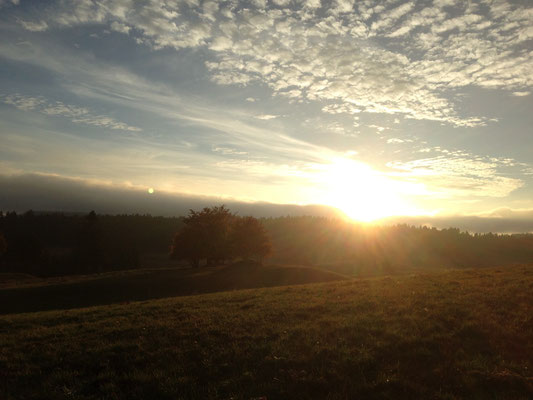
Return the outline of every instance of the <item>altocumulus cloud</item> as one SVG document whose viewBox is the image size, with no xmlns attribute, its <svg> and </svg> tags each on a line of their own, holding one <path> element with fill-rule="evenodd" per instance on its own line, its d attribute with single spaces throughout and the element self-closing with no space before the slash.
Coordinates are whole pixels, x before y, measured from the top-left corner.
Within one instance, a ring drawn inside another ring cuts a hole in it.
<svg viewBox="0 0 533 400">
<path fill-rule="evenodd" d="M 268 85 L 276 95 L 310 101 L 316 100 L 330 102 L 338 110 L 401 114 L 411 118 L 441 121 L 458 126 L 477 126 L 486 124 L 488 120 L 482 116 L 461 116 L 447 93 L 452 89 L 471 86 L 512 90 L 517 96 L 528 92 L 517 90 L 531 86 L 533 79 L 531 72 L 532 54 L 524 44 L 533 38 L 533 9 L 497 0 L 416 2 L 399 3 L 367 0 L 358 2 L 348 0 L 318 1 L 179 1 L 150 0 L 141 3 L 130 0 L 97 1 L 84 0 L 76 3 L 62 2 L 48 6 L 35 20 L 18 20 L 23 28 L 34 31 L 94 24 L 107 25 L 111 30 L 134 36 L 136 41 L 157 49 L 207 48 L 215 53 L 214 60 L 205 61 L 212 80 L 222 85 L 246 85 L 256 81 Z"/>
<path fill-rule="evenodd" d="M 44 17 L 19 22 L 27 30 L 41 30 L 92 24 L 104 24 L 113 30 L 134 36 L 136 40 L 154 48 L 209 48 L 215 55 L 214 59 L 205 62 L 213 81 L 222 85 L 247 85 L 253 82 L 260 82 L 269 86 L 276 95 L 308 101 L 319 100 L 342 106 L 349 112 L 351 108 L 372 112 L 402 114 L 409 118 L 435 120 L 458 126 L 475 126 L 487 124 L 485 116 L 462 116 L 448 94 L 450 90 L 472 86 L 503 89 L 517 92 L 532 85 L 531 63 L 533 55 L 524 44 L 533 38 L 533 9 L 509 2 L 485 0 L 467 2 L 449 1 L 396 3 L 376 1 L 256 1 L 244 2 L 156 1 L 136 2 L 131 0 L 95 1 L 85 0 L 77 3 L 63 2 L 45 8 Z"/>
</svg>

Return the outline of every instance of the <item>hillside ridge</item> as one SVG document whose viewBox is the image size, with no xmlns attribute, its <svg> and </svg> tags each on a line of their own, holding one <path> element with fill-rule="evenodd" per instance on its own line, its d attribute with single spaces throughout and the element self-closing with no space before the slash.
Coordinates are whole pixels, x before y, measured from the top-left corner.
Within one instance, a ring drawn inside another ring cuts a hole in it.
<svg viewBox="0 0 533 400">
<path fill-rule="evenodd" d="M 463 270 L 246 290 L 162 299 L 79 309 L 0 316 L 0 372 L 0 398 L 34 398 L 43 393 L 58 399 L 117 398 L 206 399 L 288 399 L 292 398 L 331 399 L 363 398 L 368 399 L 530 399 L 533 395 L 533 314 L 533 267 L 522 266 L 481 270 Z"/>
<path fill-rule="evenodd" d="M 262 266 L 252 263 L 241 262 L 233 264 L 214 267 L 188 268 L 165 268 L 123 271 L 98 275 L 76 276 L 32 281 L 27 275 L 7 275 L 3 289 L 0 285 L 0 314 L 42 311 L 47 310 L 76 308 L 169 297 L 254 288 L 290 285 L 349 279 L 342 274 L 311 267 L 299 266 L 282 266 L 278 265 Z M 16 285 L 17 279 L 22 279 L 19 286 Z"/>
</svg>

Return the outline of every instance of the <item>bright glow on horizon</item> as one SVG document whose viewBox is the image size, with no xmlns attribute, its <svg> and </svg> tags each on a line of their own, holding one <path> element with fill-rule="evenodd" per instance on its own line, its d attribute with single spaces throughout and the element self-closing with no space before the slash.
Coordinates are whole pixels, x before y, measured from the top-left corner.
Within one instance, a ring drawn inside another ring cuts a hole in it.
<svg viewBox="0 0 533 400">
<path fill-rule="evenodd" d="M 386 217 L 402 215 L 407 216 L 430 214 L 413 206 L 405 200 L 403 195 L 414 191 L 411 184 L 391 179 L 361 162 L 343 158 L 333 159 L 331 164 L 327 165 L 320 174 L 320 180 L 325 192 L 322 203 L 336 207 L 345 213 L 349 218 L 363 222 L 372 222 Z"/>
</svg>

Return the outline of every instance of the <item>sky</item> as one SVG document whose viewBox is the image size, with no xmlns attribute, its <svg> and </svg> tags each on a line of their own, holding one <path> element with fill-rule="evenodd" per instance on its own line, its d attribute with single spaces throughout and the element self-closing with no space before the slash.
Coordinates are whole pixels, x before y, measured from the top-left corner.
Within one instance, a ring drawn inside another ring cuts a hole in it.
<svg viewBox="0 0 533 400">
<path fill-rule="evenodd" d="M 306 205 L 317 204 L 335 207 L 356 220 L 369 221 L 384 217 L 533 215 L 533 4 L 530 0 L 415 1 L 282 0 L 224 1 L 116 0 L 44 1 L 0 0 L 0 174 L 6 183 L 67 182 L 63 187 L 38 185 L 41 191 L 25 202 L 34 209 L 55 205 L 39 201 L 52 189 L 68 198 L 77 185 L 123 194 L 136 192 L 134 199 L 178 196 L 206 196 L 227 201 Z M 0 208 L 13 204 L 18 195 L 6 190 L 0 197 Z"/>
</svg>

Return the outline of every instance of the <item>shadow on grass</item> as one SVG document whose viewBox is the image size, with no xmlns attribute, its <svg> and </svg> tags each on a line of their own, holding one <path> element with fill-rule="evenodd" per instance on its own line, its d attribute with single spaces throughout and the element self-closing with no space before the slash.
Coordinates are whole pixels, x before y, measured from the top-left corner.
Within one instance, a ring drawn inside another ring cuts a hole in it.
<svg viewBox="0 0 533 400">
<path fill-rule="evenodd" d="M 0 314 L 6 314 L 87 307 L 91 306 L 142 300 L 234 290 L 332 281 L 346 279 L 343 275 L 307 267 L 271 266 L 260 266 L 256 264 L 239 262 L 228 266 L 194 268 L 134 271 L 130 274 L 121 274 L 96 278 L 88 276 L 87 280 L 31 287 L 12 288 L 0 290 Z"/>
</svg>

